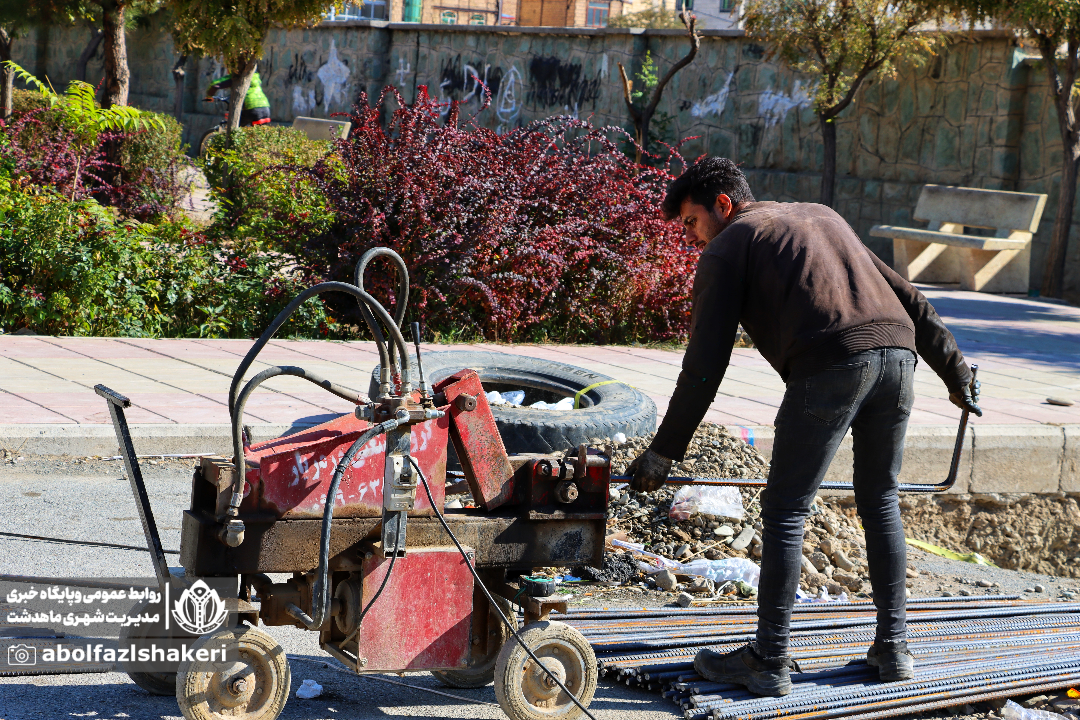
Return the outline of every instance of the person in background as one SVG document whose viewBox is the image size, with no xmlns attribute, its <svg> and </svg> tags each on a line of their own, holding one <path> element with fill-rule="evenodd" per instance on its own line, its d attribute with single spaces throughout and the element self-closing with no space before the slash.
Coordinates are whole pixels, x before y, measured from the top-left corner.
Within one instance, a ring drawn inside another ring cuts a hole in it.
<svg viewBox="0 0 1080 720">
<path fill-rule="evenodd" d="M 255 72 L 245 96 L 239 122 L 240 126 L 255 126 L 269 124 L 271 120 L 269 100 L 261 88 L 261 80 L 259 74 Z M 224 75 L 211 83 L 207 90 L 206 100 L 214 100 L 213 95 L 220 90 L 231 89 L 231 75 Z"/>
</svg>

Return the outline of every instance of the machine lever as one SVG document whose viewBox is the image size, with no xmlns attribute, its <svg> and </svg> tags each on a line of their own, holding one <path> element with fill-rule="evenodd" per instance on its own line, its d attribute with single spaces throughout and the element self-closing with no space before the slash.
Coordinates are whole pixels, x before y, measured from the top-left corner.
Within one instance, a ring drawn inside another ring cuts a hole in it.
<svg viewBox="0 0 1080 720">
<path fill-rule="evenodd" d="M 126 471 L 143 527 L 155 574 L 161 586 L 168 582 L 170 574 L 144 481 L 134 448 L 124 411 L 131 406 L 130 399 L 101 384 L 94 386 L 95 392 L 107 401 Z"/>
<path fill-rule="evenodd" d="M 970 414 L 970 410 L 965 408 L 962 412 L 948 474 L 942 483 L 899 483 L 899 492 L 928 494 L 946 492 L 953 487 L 957 479 L 963 446 Z M 700 478 L 671 476 L 666 481 L 667 485 L 733 486 L 740 487 L 766 487 L 767 479 L 727 478 Z M 854 491 L 853 482 L 827 481 L 820 484 L 819 490 Z M 633 478 L 629 476 L 612 476 L 609 482 L 629 482 Z M 978 366 L 972 365 L 972 385 L 974 385 Z"/>
</svg>

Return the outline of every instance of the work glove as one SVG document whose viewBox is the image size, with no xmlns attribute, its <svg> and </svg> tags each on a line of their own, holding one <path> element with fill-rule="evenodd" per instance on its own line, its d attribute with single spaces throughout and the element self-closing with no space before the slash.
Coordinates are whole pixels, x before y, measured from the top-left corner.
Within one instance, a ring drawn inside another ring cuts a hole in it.
<svg viewBox="0 0 1080 720">
<path fill-rule="evenodd" d="M 971 383 L 963 387 L 961 391 L 950 393 L 949 399 L 955 405 L 963 410 L 968 410 L 979 417 L 983 414 L 978 404 L 981 382 L 973 379 Z"/>
<path fill-rule="evenodd" d="M 670 472 L 673 461 L 658 454 L 648 448 L 644 453 L 638 456 L 628 467 L 626 473 L 632 476 L 629 487 L 638 492 L 648 492 L 656 490 L 663 486 Z"/>
</svg>

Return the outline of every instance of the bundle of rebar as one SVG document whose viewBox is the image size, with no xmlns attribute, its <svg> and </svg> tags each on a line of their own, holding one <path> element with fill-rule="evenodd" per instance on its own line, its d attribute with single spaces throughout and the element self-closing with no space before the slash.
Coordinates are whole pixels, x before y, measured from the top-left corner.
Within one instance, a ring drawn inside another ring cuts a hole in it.
<svg viewBox="0 0 1080 720">
<path fill-rule="evenodd" d="M 790 650 L 800 669 L 792 673 L 793 693 L 783 697 L 757 697 L 738 685 L 712 683 L 700 677 L 693 669 L 693 658 L 702 647 L 728 653 L 753 639 L 756 628 L 755 607 L 622 610 L 573 610 L 566 620 L 589 639 L 596 654 L 602 678 L 660 692 L 681 706 L 686 717 L 722 720 L 768 720 L 797 717 L 801 720 L 844 718 L 866 720 L 912 714 L 949 707 L 1059 689 L 1080 684 L 1080 602 L 1020 602 L 1015 594 L 977 597 L 925 598 L 908 600 L 908 644 L 915 660 L 915 677 L 912 681 L 881 683 L 876 669 L 865 664 L 866 651 L 875 638 L 876 611 L 871 601 L 798 604 L 793 615 Z"/>
</svg>

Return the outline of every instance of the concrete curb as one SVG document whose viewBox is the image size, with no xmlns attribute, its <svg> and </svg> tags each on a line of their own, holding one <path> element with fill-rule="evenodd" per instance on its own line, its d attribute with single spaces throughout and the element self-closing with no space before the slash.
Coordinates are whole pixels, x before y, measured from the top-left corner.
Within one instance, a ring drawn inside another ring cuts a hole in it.
<svg viewBox="0 0 1080 720">
<path fill-rule="evenodd" d="M 969 423 L 957 481 L 949 494 L 1034 493 L 1080 492 L 1080 425 L 1007 425 L 979 424 L 976 420 Z M 957 426 L 915 425 L 908 428 L 901 481 L 916 483 L 940 483 L 947 477 L 957 430 Z M 774 430 L 771 426 L 728 426 L 729 431 L 753 444 L 767 457 L 771 458 Z M 852 481 L 852 438 L 850 432 L 842 443 L 825 478 L 831 481 Z"/>
<path fill-rule="evenodd" d="M 957 482 L 951 494 L 1080 492 L 1080 425 L 981 425 L 974 421 L 969 426 Z M 118 445 L 112 425 L 41 424 L 37 425 L 0 425 L 0 447 L 24 455 L 116 456 Z M 130 426 L 136 450 L 141 455 L 195 453 L 231 454 L 228 425 L 135 424 Z M 919 425 L 908 428 L 906 451 L 901 480 L 907 482 L 939 483 L 947 477 L 957 427 Z M 775 428 L 770 426 L 728 426 L 729 431 L 757 447 L 767 458 L 771 456 Z M 841 445 L 825 479 L 851 481 L 853 456 L 850 433 Z M 263 424 L 250 426 L 255 440 L 277 437 L 309 425 Z"/>
<path fill-rule="evenodd" d="M 114 456 L 118 454 L 118 442 L 112 425 L 96 424 L 38 424 L 34 425 L 0 425 L 0 446 L 15 454 L 27 455 Z M 231 455 L 230 425 L 224 424 L 193 425 L 183 424 L 130 424 L 130 428 L 136 453 L 141 455 L 198 453 Z M 267 439 L 294 432 L 311 424 L 249 424 L 254 440 Z"/>
</svg>

